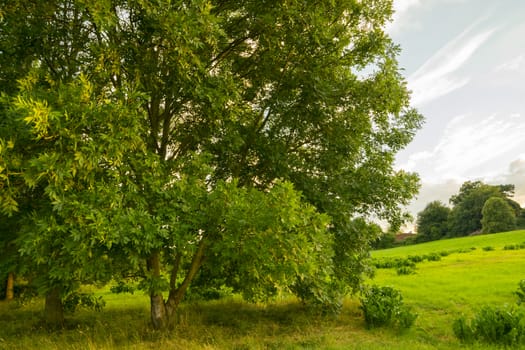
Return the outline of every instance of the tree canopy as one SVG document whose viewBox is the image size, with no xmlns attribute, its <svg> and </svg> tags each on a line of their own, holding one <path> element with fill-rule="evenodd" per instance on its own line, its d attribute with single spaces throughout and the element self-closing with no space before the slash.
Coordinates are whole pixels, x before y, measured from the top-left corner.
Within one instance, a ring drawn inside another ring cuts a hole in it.
<svg viewBox="0 0 525 350">
<path fill-rule="evenodd" d="M 450 216 L 449 227 L 451 236 L 464 236 L 482 229 L 482 209 L 488 199 L 492 197 L 498 197 L 504 199 L 516 212 L 518 216 L 520 212 L 520 205 L 510 198 L 514 192 L 514 185 L 489 185 L 479 181 L 466 181 L 461 187 L 458 194 L 451 197 L 450 202 L 454 205 Z"/>
<path fill-rule="evenodd" d="M 409 94 L 396 62 L 399 49 L 382 29 L 393 13 L 391 0 L 367 2 L 352 0 L 317 3 L 306 2 L 150 1 L 99 0 L 48 1 L 2 1 L 0 8 L 0 81 L 5 82 L 0 110 L 3 121 L 0 130 L 0 192 L 3 213 L 10 214 L 18 209 L 26 218 L 27 229 L 19 231 L 19 253 L 32 258 L 41 292 L 61 299 L 79 282 L 138 276 L 151 299 L 153 325 L 159 329 L 167 325 L 189 285 L 200 274 L 236 276 L 224 280 L 252 299 L 288 290 L 310 299 L 329 300 L 326 291 L 338 284 L 353 289 L 359 285 L 369 244 L 377 238 L 377 230 L 368 228 L 360 219 L 375 217 L 398 224 L 406 218 L 402 208 L 418 190 L 418 176 L 393 169 L 394 155 L 410 142 L 421 122 L 421 116 L 409 106 Z M 31 210 L 24 210 L 20 203 L 31 195 L 38 198 Z"/>
<path fill-rule="evenodd" d="M 426 205 L 424 210 L 418 213 L 417 222 L 417 226 L 418 240 L 427 241 L 438 240 L 447 236 L 448 232 L 448 222 L 451 209 L 439 201 L 434 201 Z"/>
<path fill-rule="evenodd" d="M 482 219 L 481 221 L 483 233 L 492 233 L 508 231 L 516 229 L 516 213 L 506 200 L 500 197 L 490 197 L 485 203 L 482 210 Z"/>
</svg>

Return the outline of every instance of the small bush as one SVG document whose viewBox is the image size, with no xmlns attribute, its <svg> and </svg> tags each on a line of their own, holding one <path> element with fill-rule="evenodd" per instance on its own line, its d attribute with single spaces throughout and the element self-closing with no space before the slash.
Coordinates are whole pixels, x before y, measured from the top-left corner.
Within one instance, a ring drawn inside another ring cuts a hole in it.
<svg viewBox="0 0 525 350">
<path fill-rule="evenodd" d="M 104 308 L 105 304 L 105 300 L 100 296 L 97 297 L 92 294 L 88 293 L 79 293 L 75 292 L 75 293 L 70 294 L 62 300 L 65 311 L 71 313 L 75 311 L 79 307 L 100 311 Z"/>
<path fill-rule="evenodd" d="M 525 303 L 525 279 L 524 279 L 519 282 L 518 289 L 515 293 L 518 297 L 518 305 Z"/>
<path fill-rule="evenodd" d="M 361 309 L 363 310 L 366 324 L 368 328 L 372 328 L 384 326 L 396 326 L 402 329 L 407 329 L 411 327 L 417 317 L 408 307 L 403 304 L 403 299 L 401 293 L 397 290 L 391 287 L 386 286 L 382 287 L 377 286 L 373 286 L 364 291 L 361 301 Z"/>
<path fill-rule="evenodd" d="M 495 249 L 495 248 L 491 246 L 487 246 L 482 248 L 484 252 L 485 251 L 494 251 Z"/>
<path fill-rule="evenodd" d="M 424 256 L 414 255 L 409 255 L 407 258 L 408 260 L 413 262 L 416 263 L 422 262 L 424 260 Z"/>
<path fill-rule="evenodd" d="M 514 346 L 522 343 L 525 339 L 525 313 L 520 309 L 504 307 L 500 308 L 487 306 L 482 308 L 479 312 L 470 322 L 463 317 L 456 320 L 453 325 L 453 331 L 457 338 L 466 343 L 474 341 L 479 341 L 492 344 L 496 344 L 508 346 Z"/>
<path fill-rule="evenodd" d="M 472 247 L 468 248 L 464 248 L 458 249 L 454 252 L 462 254 L 463 253 L 469 253 L 476 250 L 476 247 Z"/>
<path fill-rule="evenodd" d="M 233 289 L 229 287 L 225 286 L 219 287 L 213 287 L 199 288 L 189 289 L 185 296 L 185 301 L 203 301 L 218 300 L 226 298 L 233 296 Z"/>
<path fill-rule="evenodd" d="M 445 257 L 451 254 L 450 253 L 449 251 L 442 251 L 438 253 L 440 254 L 439 255 L 443 257 Z"/>
<path fill-rule="evenodd" d="M 381 259 L 374 259 L 373 262 L 374 267 L 380 269 L 398 268 L 403 267 L 408 267 L 415 268 L 416 264 L 412 260 L 399 258 L 385 258 Z"/>
<path fill-rule="evenodd" d="M 519 246 L 517 245 L 510 244 L 512 245 L 505 245 L 503 249 L 504 250 L 515 250 L 519 249 Z"/>
<path fill-rule="evenodd" d="M 415 274 L 416 272 L 416 268 L 412 266 L 402 266 L 396 269 L 397 276 L 398 275 L 408 275 Z"/>
<path fill-rule="evenodd" d="M 122 281 L 119 281 L 118 283 L 110 288 L 110 291 L 115 294 L 119 294 L 124 293 L 134 294 L 135 290 L 135 289 L 133 286 Z"/>
<path fill-rule="evenodd" d="M 475 338 L 474 332 L 469 321 L 463 316 L 454 321 L 453 326 L 452 324 L 453 331 L 456 337 L 461 341 L 465 343 L 472 343 Z"/>
<path fill-rule="evenodd" d="M 432 253 L 425 255 L 425 259 L 428 261 L 440 261 L 441 259 L 441 255 L 438 253 Z"/>
</svg>

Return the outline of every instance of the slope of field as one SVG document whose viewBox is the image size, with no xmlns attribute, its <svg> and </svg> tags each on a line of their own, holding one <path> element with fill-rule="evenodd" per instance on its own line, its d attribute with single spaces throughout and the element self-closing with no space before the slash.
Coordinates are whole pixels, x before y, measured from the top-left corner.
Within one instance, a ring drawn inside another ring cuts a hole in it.
<svg viewBox="0 0 525 350">
<path fill-rule="evenodd" d="M 395 268 L 387 269 L 377 269 L 375 278 L 369 283 L 381 285 L 389 285 L 401 290 L 406 303 L 414 307 L 419 316 L 417 324 L 420 335 L 431 335 L 446 343 L 453 338 L 451 323 L 462 314 L 470 315 L 483 305 L 494 305 L 515 304 L 517 299 L 514 294 L 521 279 L 525 279 L 525 250 L 519 248 L 525 241 L 525 231 L 512 232 L 445 240 L 372 252 L 372 256 L 377 259 L 386 258 L 404 258 L 417 255 L 421 256 L 434 253 L 447 252 L 451 254 L 441 257 L 440 261 L 426 261 L 416 264 L 416 273 L 408 275 L 398 275 Z"/>
<path fill-rule="evenodd" d="M 426 254 L 436 252 L 447 251 L 461 249 L 466 249 L 475 248 L 480 249 L 490 246 L 497 249 L 502 249 L 504 246 L 512 244 L 520 244 L 525 242 L 525 230 L 474 236 L 434 241 L 421 244 L 405 246 L 395 248 L 373 251 L 372 256 L 377 258 L 384 257 L 403 257 L 412 254 Z"/>
</svg>

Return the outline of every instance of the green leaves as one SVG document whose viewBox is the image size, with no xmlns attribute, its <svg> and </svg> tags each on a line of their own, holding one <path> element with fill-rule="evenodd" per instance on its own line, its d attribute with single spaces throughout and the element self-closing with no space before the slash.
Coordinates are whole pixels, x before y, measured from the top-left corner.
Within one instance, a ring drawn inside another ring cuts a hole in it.
<svg viewBox="0 0 525 350">
<path fill-rule="evenodd" d="M 305 283 L 317 300 L 334 299 L 326 290 L 339 283 L 357 285 L 364 270 L 368 244 L 378 236 L 375 228 L 366 224 L 366 218 L 377 217 L 398 224 L 405 218 L 402 208 L 418 189 L 417 175 L 394 170 L 395 153 L 408 144 L 421 123 L 421 116 L 409 107 L 409 95 L 395 59 L 398 50 L 382 29 L 392 13 L 391 1 L 274 2 L 271 6 L 261 1 L 72 1 L 42 2 L 4 9 L 0 52 L 12 52 L 13 43 L 32 41 L 31 50 L 13 52 L 19 62 L 0 55 L 1 78 L 9 97 L 10 122 L 18 127 L 13 150 L 0 151 L 0 175 L 2 196 L 21 202 L 22 198 L 38 198 L 27 209 L 36 212 L 33 223 L 40 222 L 40 239 L 27 231 L 21 237 L 25 253 L 34 255 L 39 267 L 68 281 L 66 260 L 75 279 L 106 279 L 109 274 L 151 276 L 144 288 L 156 292 L 167 287 L 159 282 L 169 274 L 171 291 L 185 287 L 202 265 L 198 281 L 230 284 L 253 300 Z M 54 255 L 58 271 L 42 263 L 48 255 Z M 363 77 L 354 72 L 372 66 L 371 76 Z M 6 140 L 8 125 L 2 124 L 0 140 Z M 21 82 L 17 88 L 8 83 L 13 75 Z M 156 267 L 144 263 L 155 255 Z M 14 208 L 7 199 L 4 212 Z M 90 258 L 108 256 L 93 263 Z"/>
<path fill-rule="evenodd" d="M 483 233 L 493 233 L 513 230 L 516 229 L 516 215 L 513 209 L 505 199 L 500 197 L 491 197 L 485 201 L 482 211 L 482 216 L 481 223 Z"/>
<path fill-rule="evenodd" d="M 446 237 L 448 234 L 448 222 L 451 209 L 447 207 L 439 201 L 434 201 L 429 203 L 422 212 L 418 213 L 417 226 L 417 231 L 421 241 L 428 241 L 437 240 Z"/>
</svg>

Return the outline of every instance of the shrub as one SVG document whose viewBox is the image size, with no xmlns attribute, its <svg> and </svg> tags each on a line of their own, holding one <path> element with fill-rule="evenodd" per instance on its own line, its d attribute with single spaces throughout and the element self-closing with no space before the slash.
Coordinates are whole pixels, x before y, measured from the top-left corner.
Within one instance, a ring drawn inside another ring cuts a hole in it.
<svg viewBox="0 0 525 350">
<path fill-rule="evenodd" d="M 516 245 L 510 244 L 512 245 L 505 245 L 503 249 L 506 250 L 516 250 L 520 248 Z"/>
<path fill-rule="evenodd" d="M 118 283 L 110 288 L 110 291 L 113 293 L 118 294 L 125 293 L 134 294 L 135 290 L 135 289 L 133 286 L 122 281 L 118 281 Z"/>
<path fill-rule="evenodd" d="M 491 246 L 488 246 L 481 248 L 485 251 L 494 251 L 495 249 L 495 248 Z"/>
<path fill-rule="evenodd" d="M 382 287 L 378 286 L 372 286 L 364 291 L 361 300 L 361 309 L 363 310 L 366 324 L 368 328 L 372 328 L 384 326 L 396 326 L 402 329 L 407 329 L 411 327 L 418 315 L 412 313 L 411 309 L 404 305 L 401 293 L 397 290 L 391 287 L 386 286 Z"/>
<path fill-rule="evenodd" d="M 518 305 L 525 303 L 525 279 L 524 279 L 519 282 L 518 289 L 515 293 L 518 297 Z"/>
<path fill-rule="evenodd" d="M 522 343 L 525 339 L 525 313 L 521 309 L 505 307 L 502 308 L 485 306 L 479 312 L 470 322 L 463 317 L 456 320 L 453 325 L 453 331 L 457 338 L 464 342 L 479 341 L 492 344 L 498 344 L 508 346 L 514 346 Z"/>
<path fill-rule="evenodd" d="M 93 294 L 89 293 L 79 293 L 75 292 L 70 294 L 63 299 L 64 310 L 67 312 L 73 312 L 79 307 L 100 311 L 105 307 L 105 302 L 101 295 L 97 297 Z"/>
<path fill-rule="evenodd" d="M 416 268 L 413 266 L 400 266 L 402 267 L 398 267 L 396 270 L 397 275 L 406 275 L 415 274 L 416 272 Z"/>
<path fill-rule="evenodd" d="M 395 268 L 406 267 L 410 267 L 415 268 L 415 264 L 416 263 L 411 260 L 407 259 L 395 258 L 385 258 L 381 259 L 375 259 L 373 260 L 373 264 L 376 268 L 381 269 Z"/>
<path fill-rule="evenodd" d="M 232 297 L 234 293 L 232 288 L 225 286 L 215 287 L 211 286 L 204 288 L 197 288 L 189 289 L 185 296 L 185 301 L 203 301 L 218 300 L 230 297 Z"/>
<path fill-rule="evenodd" d="M 422 262 L 424 260 L 424 256 L 414 255 L 409 255 L 407 258 L 408 260 L 413 262 L 416 263 Z"/>
<path fill-rule="evenodd" d="M 468 248 L 464 248 L 458 249 L 454 252 L 459 253 L 469 253 L 476 250 L 476 247 L 472 247 Z"/>
<path fill-rule="evenodd" d="M 440 261 L 441 259 L 441 255 L 438 253 L 432 253 L 425 255 L 425 259 L 428 261 Z"/>
<path fill-rule="evenodd" d="M 453 331 L 456 337 L 463 342 L 467 343 L 471 343 L 474 339 L 475 337 L 474 332 L 469 321 L 463 316 L 454 321 L 453 326 L 452 324 Z"/>
</svg>

